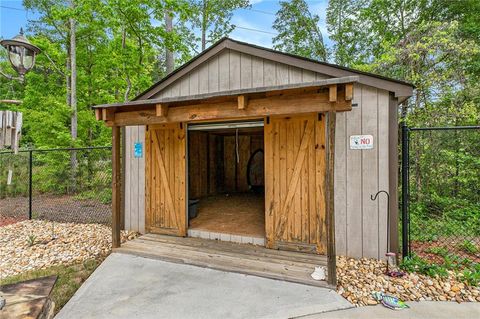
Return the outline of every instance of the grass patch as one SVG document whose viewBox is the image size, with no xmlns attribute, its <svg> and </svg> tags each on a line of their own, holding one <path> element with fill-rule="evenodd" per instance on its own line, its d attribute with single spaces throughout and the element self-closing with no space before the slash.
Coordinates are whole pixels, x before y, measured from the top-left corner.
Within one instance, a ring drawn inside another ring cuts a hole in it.
<svg viewBox="0 0 480 319">
<path fill-rule="evenodd" d="M 47 276 L 55 275 L 59 276 L 51 294 L 51 298 L 55 304 L 55 315 L 66 304 L 82 284 L 101 263 L 103 259 L 93 259 L 85 261 L 81 263 L 68 266 L 61 265 L 49 267 L 48 269 L 37 270 L 6 278 L 1 280 L 1 285 L 11 284 Z"/>
</svg>

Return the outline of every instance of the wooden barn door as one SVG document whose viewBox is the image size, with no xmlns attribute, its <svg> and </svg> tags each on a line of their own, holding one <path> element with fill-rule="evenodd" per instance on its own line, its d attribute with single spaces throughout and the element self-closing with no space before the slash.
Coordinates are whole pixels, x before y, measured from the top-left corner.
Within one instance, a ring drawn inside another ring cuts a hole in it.
<svg viewBox="0 0 480 319">
<path fill-rule="evenodd" d="M 316 252 L 320 254 L 326 254 L 326 216 L 324 192 L 326 155 L 325 148 L 325 117 L 316 114 L 306 116 L 272 117 L 265 123 L 265 164 L 266 192 L 265 196 L 266 216 L 266 230 L 267 248 L 288 249 Z"/>
<path fill-rule="evenodd" d="M 186 216 L 186 143 L 185 126 L 180 123 L 171 123 L 173 124 L 152 125 L 147 127 L 146 138 L 146 226 L 148 232 L 185 236 L 187 231 Z"/>
</svg>

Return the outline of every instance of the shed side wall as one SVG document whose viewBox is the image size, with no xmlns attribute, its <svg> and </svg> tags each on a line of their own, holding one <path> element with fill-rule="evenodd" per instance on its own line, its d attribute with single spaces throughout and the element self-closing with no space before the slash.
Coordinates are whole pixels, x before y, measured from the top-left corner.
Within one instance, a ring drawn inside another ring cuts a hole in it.
<svg viewBox="0 0 480 319">
<path fill-rule="evenodd" d="M 396 205 L 395 189 L 391 192 L 393 183 L 390 179 L 391 171 L 397 163 L 390 163 L 393 157 L 390 150 L 390 146 L 393 141 L 389 127 L 393 122 L 390 118 L 395 107 L 391 102 L 389 92 L 364 85 L 356 84 L 354 90 L 354 96 L 353 103 L 359 105 L 350 112 L 337 113 L 335 152 L 335 218 L 337 255 L 344 255 L 355 257 L 383 258 L 387 248 L 387 202 L 384 194 L 380 194 L 376 201 L 372 201 L 369 197 L 381 189 L 391 193 L 392 207 Z M 350 135 L 368 135 L 373 135 L 374 147 L 370 150 L 350 150 Z"/>
<path fill-rule="evenodd" d="M 141 233 L 145 233 L 145 144 L 145 126 L 127 126 L 125 129 L 125 148 L 124 152 L 125 164 L 125 183 L 124 187 L 125 219 L 125 229 L 138 231 Z M 137 142 L 142 143 L 143 149 L 143 153 L 141 158 L 135 158 L 134 153 L 134 146 Z"/>
</svg>

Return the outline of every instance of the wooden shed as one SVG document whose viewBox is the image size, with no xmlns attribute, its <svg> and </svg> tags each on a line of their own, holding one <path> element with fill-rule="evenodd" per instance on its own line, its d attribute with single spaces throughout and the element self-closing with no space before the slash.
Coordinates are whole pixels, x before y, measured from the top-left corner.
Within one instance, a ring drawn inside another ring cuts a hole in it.
<svg viewBox="0 0 480 319">
<path fill-rule="evenodd" d="M 397 251 L 397 179 L 398 165 L 397 142 L 398 137 L 397 106 L 412 94 L 412 85 L 400 81 L 320 62 L 225 38 L 167 76 L 130 102 L 95 106 L 97 118 L 112 127 L 113 145 L 113 235 L 115 248 L 120 245 L 119 232 L 121 227 L 145 233 L 214 239 L 218 242 L 233 242 L 255 245 L 282 251 L 294 251 L 326 256 L 329 261 L 329 277 L 334 283 L 335 255 L 382 258 L 387 250 Z M 380 190 L 388 191 L 391 196 L 391 222 L 388 226 L 386 200 L 371 201 L 370 196 Z"/>
</svg>

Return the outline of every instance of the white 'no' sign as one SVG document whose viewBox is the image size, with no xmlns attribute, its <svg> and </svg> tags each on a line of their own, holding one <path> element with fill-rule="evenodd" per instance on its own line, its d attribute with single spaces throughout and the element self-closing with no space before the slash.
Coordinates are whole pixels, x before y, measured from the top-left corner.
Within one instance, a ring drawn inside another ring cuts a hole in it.
<svg viewBox="0 0 480 319">
<path fill-rule="evenodd" d="M 351 136 L 350 137 L 350 149 L 358 149 L 362 150 L 367 149 L 373 149 L 373 136 L 371 135 L 353 135 Z"/>
</svg>

